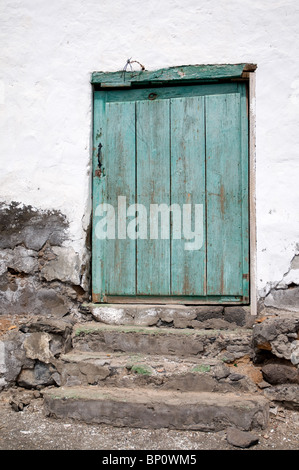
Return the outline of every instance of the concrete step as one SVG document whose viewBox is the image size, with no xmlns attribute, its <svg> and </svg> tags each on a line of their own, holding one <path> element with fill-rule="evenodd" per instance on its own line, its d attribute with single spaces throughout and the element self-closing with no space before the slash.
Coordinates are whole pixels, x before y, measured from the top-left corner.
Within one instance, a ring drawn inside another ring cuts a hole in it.
<svg viewBox="0 0 299 470">
<path fill-rule="evenodd" d="M 269 418 L 268 402 L 265 398 L 258 395 L 245 395 L 198 392 L 179 392 L 159 390 L 118 388 L 103 388 L 95 386 L 87 387 L 64 387 L 50 389 L 44 393 L 44 403 L 46 415 L 58 418 L 71 418 L 89 423 L 113 425 L 118 427 L 159 428 L 169 428 L 183 430 L 219 431 L 231 426 L 247 431 L 255 429 L 263 429 L 267 427 Z"/>
<path fill-rule="evenodd" d="M 207 358 L 219 359 L 223 361 L 230 362 L 243 356 L 251 354 L 252 329 L 236 328 L 230 330 L 177 328 L 153 327 L 142 327 L 123 325 L 107 325 L 100 322 L 89 322 L 74 325 L 73 330 L 72 344 L 74 349 L 89 352 L 104 352 L 108 353 L 119 352 L 167 356 Z"/>
<path fill-rule="evenodd" d="M 122 353 L 122 352 L 107 353 L 103 352 L 84 352 L 74 350 L 61 356 L 59 369 L 61 378 L 60 385 L 66 386 L 89 385 L 110 386 L 132 388 L 140 386 L 160 389 L 185 391 L 234 392 L 239 391 L 254 392 L 258 390 L 254 376 L 257 372 L 256 368 L 250 364 L 245 368 L 225 365 L 222 361 L 213 358 L 199 359 L 195 357 L 185 358 L 173 356 L 164 356 Z"/>
</svg>

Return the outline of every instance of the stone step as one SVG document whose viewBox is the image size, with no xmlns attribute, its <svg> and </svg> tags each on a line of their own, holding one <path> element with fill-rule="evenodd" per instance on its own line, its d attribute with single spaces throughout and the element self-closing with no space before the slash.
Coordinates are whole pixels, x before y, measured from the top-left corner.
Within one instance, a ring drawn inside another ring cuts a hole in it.
<svg viewBox="0 0 299 470">
<path fill-rule="evenodd" d="M 44 394 L 45 415 L 58 418 L 70 418 L 88 423 L 112 425 L 118 427 L 129 427 L 154 429 L 167 428 L 182 430 L 219 431 L 233 426 L 245 431 L 256 429 L 263 429 L 267 427 L 269 418 L 269 406 L 267 401 L 264 397 L 252 395 L 245 395 L 198 392 L 179 392 L 159 390 L 116 388 L 103 388 L 95 386 L 87 387 L 65 387 L 49 389 Z"/>
<path fill-rule="evenodd" d="M 228 329 L 236 327 L 252 327 L 255 317 L 251 314 L 250 307 L 235 305 L 237 306 L 201 305 L 186 305 L 166 304 L 162 305 L 144 304 L 99 304 L 87 303 L 82 305 L 81 309 L 83 313 L 90 313 L 95 320 L 112 325 L 156 326 L 170 326 L 176 328 L 211 328 Z"/>
<path fill-rule="evenodd" d="M 164 356 L 122 353 L 122 352 L 107 353 L 103 352 L 84 352 L 74 350 L 61 356 L 59 369 L 60 377 L 60 385 L 66 386 L 89 385 L 110 386 L 132 388 L 140 386 L 171 390 L 189 391 L 230 392 L 237 391 L 254 392 L 258 390 L 252 374 L 257 372 L 250 369 L 250 365 L 245 372 L 237 367 L 225 365 L 222 361 L 213 358 L 199 359 L 195 357 L 185 358 L 173 356 Z"/>
<path fill-rule="evenodd" d="M 87 323 L 81 323 L 74 325 L 73 330 L 72 344 L 74 349 L 89 352 L 124 352 L 168 356 L 207 358 L 219 359 L 227 362 L 231 362 L 238 358 L 251 354 L 252 333 L 251 329 L 238 328 L 228 330 L 196 329 L 182 329 L 159 327 L 141 327 L 122 325 L 117 326 L 113 325 L 108 325 L 98 322 L 91 322 Z"/>
</svg>

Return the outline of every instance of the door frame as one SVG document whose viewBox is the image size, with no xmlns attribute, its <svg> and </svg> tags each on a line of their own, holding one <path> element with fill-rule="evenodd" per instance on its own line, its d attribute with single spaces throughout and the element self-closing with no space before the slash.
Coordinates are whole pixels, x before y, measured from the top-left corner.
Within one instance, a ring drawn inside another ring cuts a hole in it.
<svg viewBox="0 0 299 470">
<path fill-rule="evenodd" d="M 226 305 L 230 304 L 237 305 L 250 305 L 251 314 L 256 315 L 257 311 L 256 253 L 256 155 L 255 108 L 256 64 L 240 64 L 210 65 L 183 66 L 167 68 L 151 71 L 142 70 L 138 71 L 98 72 L 93 72 L 91 76 L 91 83 L 94 91 L 101 89 L 107 91 L 111 89 L 128 89 L 151 86 L 162 86 L 191 84 L 198 85 L 205 83 L 221 83 L 225 81 L 238 81 L 247 83 L 248 95 L 247 99 L 248 129 L 248 160 L 249 164 L 248 175 L 248 183 L 249 191 L 248 195 L 249 227 L 249 298 L 244 302 L 233 302 L 224 298 L 216 305 Z M 92 291 L 92 301 L 96 303 L 115 303 L 178 304 L 193 304 L 200 305 L 215 304 L 214 299 L 204 300 L 197 300 L 184 297 L 169 298 L 145 296 L 141 299 L 117 296 L 117 298 L 100 296 Z M 97 165 L 98 150 L 95 138 L 93 138 L 92 161 L 93 161 L 92 176 L 93 181 L 98 170 Z M 91 281 L 93 284 L 93 278 L 91 274 Z M 93 125 L 93 132 L 96 131 Z"/>
</svg>

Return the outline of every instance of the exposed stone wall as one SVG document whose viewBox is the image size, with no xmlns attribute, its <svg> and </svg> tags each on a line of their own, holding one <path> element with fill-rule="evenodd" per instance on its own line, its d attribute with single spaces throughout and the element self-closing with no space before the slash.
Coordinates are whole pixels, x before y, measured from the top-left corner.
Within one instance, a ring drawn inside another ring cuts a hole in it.
<svg viewBox="0 0 299 470">
<path fill-rule="evenodd" d="M 295 253 L 290 263 L 289 269 L 284 275 L 281 280 L 271 285 L 260 298 L 259 305 L 260 312 L 264 308 L 278 309 L 296 312 L 299 312 L 299 246 L 298 244 Z"/>
<path fill-rule="evenodd" d="M 37 314 L 63 316 L 77 308 L 78 302 L 88 299 L 89 281 L 89 257 L 87 249 L 83 255 L 74 251 L 73 247 L 67 246 L 68 238 L 68 222 L 65 216 L 57 211 L 41 211 L 32 207 L 13 202 L 8 205 L 0 204 L 1 227 L 0 232 L 0 315 Z"/>
<path fill-rule="evenodd" d="M 261 323 L 255 325 L 253 329 L 253 343 L 254 359 L 255 363 L 261 364 L 261 369 L 265 382 L 265 395 L 271 400 L 283 403 L 285 406 L 299 409 L 299 390 L 298 386 L 299 382 L 299 313 L 285 313 L 282 315 L 273 315 L 261 320 Z"/>
<path fill-rule="evenodd" d="M 62 354 L 68 351 L 70 347 L 72 323 L 69 316 L 64 319 L 49 319 L 42 317 L 37 317 L 33 320 L 21 324 L 19 328 L 8 332 L 0 339 L 0 390 L 16 385 L 27 388 L 36 388 L 54 385 L 59 385 L 59 376 L 57 373 L 57 367 L 58 357 Z"/>
</svg>

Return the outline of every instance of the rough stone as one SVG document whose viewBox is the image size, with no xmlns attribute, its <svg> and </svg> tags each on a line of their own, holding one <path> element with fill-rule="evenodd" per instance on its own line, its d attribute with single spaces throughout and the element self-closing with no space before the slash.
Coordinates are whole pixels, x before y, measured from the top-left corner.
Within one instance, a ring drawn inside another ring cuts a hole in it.
<svg viewBox="0 0 299 470">
<path fill-rule="evenodd" d="M 55 286 L 53 282 L 50 286 L 42 284 L 38 279 L 32 276 L 20 276 L 9 273 L 5 273 L 0 278 L 0 315 L 21 315 L 25 314 L 38 315 L 42 314 L 46 316 L 51 315 L 62 317 L 69 312 L 73 308 L 74 302 L 69 296 L 64 285 L 60 283 Z"/>
<path fill-rule="evenodd" d="M 73 347 L 83 351 L 105 351 L 110 352 L 117 351 L 167 355 L 192 356 L 218 358 L 224 361 L 230 362 L 244 356 L 249 356 L 251 352 L 251 331 L 243 330 L 202 330 L 148 327 L 106 325 L 95 322 L 90 322 L 83 325 L 75 325 L 73 335 Z"/>
<path fill-rule="evenodd" d="M 56 379 L 58 382 L 58 386 L 60 383 L 59 376 L 56 371 L 55 367 L 51 364 L 47 364 L 37 361 L 32 369 L 22 369 L 22 370 L 17 379 L 18 385 L 25 388 L 35 388 L 39 386 L 43 386 L 57 385 Z"/>
<path fill-rule="evenodd" d="M 9 204 L 0 203 L 1 220 L 2 222 L 0 229 L 0 249 L 10 248 L 12 249 L 19 245 L 23 245 L 28 249 L 39 251 L 48 240 L 51 245 L 61 245 L 66 238 L 66 232 L 68 225 L 65 216 L 58 211 L 44 211 L 36 209 L 29 205 L 25 205 L 14 201 Z"/>
<path fill-rule="evenodd" d="M 199 336 L 185 335 L 181 336 L 179 342 L 177 336 L 164 330 L 149 328 L 149 330 L 136 329 L 114 329 L 109 324 L 109 328 L 98 327 L 94 325 L 86 326 L 85 332 L 83 327 L 80 333 L 80 326 L 73 338 L 73 347 L 85 351 L 105 351 L 110 352 L 114 351 L 133 352 L 139 353 L 140 352 L 151 354 L 172 355 L 176 354 L 181 355 L 196 355 L 204 350 L 203 342 Z"/>
<path fill-rule="evenodd" d="M 113 325 L 114 324 L 124 325 L 128 324 L 135 325 L 151 326 L 163 324 L 171 324 L 176 328 L 232 329 L 241 326 L 251 326 L 253 321 L 249 311 L 241 307 L 226 307 L 225 309 L 221 306 L 183 306 L 157 305 L 153 306 L 143 305 L 119 305 L 115 304 L 111 305 L 102 305 L 90 304 L 85 306 L 92 314 L 95 319 L 104 323 Z"/>
<path fill-rule="evenodd" d="M 267 364 L 262 367 L 262 371 L 263 377 L 265 381 L 273 385 L 283 384 L 286 383 L 290 383 L 299 384 L 299 370 L 296 368 L 286 364 L 277 364 L 273 363 L 271 364 Z"/>
<path fill-rule="evenodd" d="M 86 306 L 89 309 L 96 320 L 101 321 L 107 324 L 126 324 L 150 326 L 151 325 L 159 325 L 159 322 L 166 323 L 173 323 L 173 326 L 179 328 L 233 328 L 237 326 L 247 326 L 253 322 L 249 311 L 244 308 L 238 307 L 230 307 L 225 309 L 220 306 L 164 306 L 158 305 L 154 306 L 140 305 L 105 305 L 101 306 L 94 304 L 90 304 Z"/>
<path fill-rule="evenodd" d="M 67 357 L 64 357 L 63 363 L 60 365 L 61 383 L 66 386 L 83 385 L 98 385 L 103 381 L 110 375 L 110 371 L 107 364 L 103 361 L 104 362 L 93 360 L 77 361 L 75 362 L 67 360 Z"/>
<path fill-rule="evenodd" d="M 293 365 L 299 365 L 299 341 L 297 340 L 296 340 L 292 342 L 291 347 L 291 354 L 290 359 Z"/>
<path fill-rule="evenodd" d="M 223 364 L 219 364 L 221 365 L 218 365 L 213 369 L 214 375 L 218 381 L 219 380 L 228 377 L 230 374 L 231 373 L 229 367 L 228 367 Z"/>
<path fill-rule="evenodd" d="M 175 328 L 178 328 L 183 329 L 191 327 L 191 321 L 189 319 L 183 318 L 175 318 L 173 324 Z"/>
<path fill-rule="evenodd" d="M 164 389 L 169 390 L 179 390 L 183 392 L 195 391 L 200 392 L 211 392 L 217 390 L 217 385 L 213 379 L 212 375 L 201 373 L 202 374 L 189 372 L 184 374 L 178 375 L 171 377 L 165 382 Z"/>
<path fill-rule="evenodd" d="M 236 325 L 232 323 L 227 321 L 222 318 L 212 318 L 202 321 L 194 320 L 190 321 L 188 325 L 189 326 L 193 328 L 214 329 L 233 329 Z"/>
<path fill-rule="evenodd" d="M 258 324 L 254 325 L 253 332 L 253 347 L 255 350 L 270 351 L 271 353 L 279 358 L 284 358 L 290 360 L 291 356 L 294 351 L 294 343 L 296 347 L 298 344 L 293 342 L 298 338 L 299 328 L 299 314 L 288 314 L 270 317 Z"/>
<path fill-rule="evenodd" d="M 40 397 L 40 393 L 36 390 L 17 390 L 11 394 L 9 402 L 13 410 L 17 412 L 19 411 L 23 411 L 25 407 L 27 407 L 34 400 Z"/>
<path fill-rule="evenodd" d="M 216 362 L 212 359 L 208 360 L 195 358 L 194 359 L 170 356 L 164 356 L 123 353 L 116 352 L 107 354 L 103 352 L 87 352 L 72 351 L 62 355 L 55 365 L 61 376 L 61 384 L 67 386 L 97 384 L 103 386 L 109 386 L 125 388 L 147 387 L 168 390 L 173 390 L 203 392 L 253 392 L 258 389 L 249 377 L 243 380 L 233 382 L 229 380 L 224 380 L 230 373 L 230 369 L 223 365 L 229 371 L 220 375 L 220 380 L 214 370 L 222 366 L 220 362 Z"/>
<path fill-rule="evenodd" d="M 258 437 L 250 432 L 242 431 L 236 428 L 228 428 L 227 431 L 227 439 L 228 443 L 236 447 L 243 448 L 248 448 L 254 445 L 258 444 L 259 440 Z"/>
<path fill-rule="evenodd" d="M 76 285 L 80 285 L 80 272 L 81 266 L 79 256 L 72 247 L 63 247 L 55 246 L 50 249 L 53 253 L 54 257 L 55 258 L 47 260 L 41 269 L 41 276 L 48 281 L 56 280 L 57 279 L 63 282 L 68 282 L 72 283 Z"/>
<path fill-rule="evenodd" d="M 293 257 L 290 267 L 289 271 L 285 274 L 282 280 L 276 287 L 276 289 L 284 289 L 293 288 L 297 285 L 298 287 L 299 283 L 299 254 L 298 254 Z"/>
<path fill-rule="evenodd" d="M 212 318 L 219 318 L 222 316 L 224 309 L 222 306 L 211 306 L 207 305 L 205 306 L 194 306 L 194 311 L 196 314 L 197 320 L 202 321 L 208 320 Z"/>
<path fill-rule="evenodd" d="M 45 332 L 51 334 L 62 335 L 63 337 L 67 337 L 71 333 L 73 321 L 67 319 L 36 317 L 34 319 L 20 325 L 20 330 L 25 333 L 41 332 Z"/>
<path fill-rule="evenodd" d="M 32 367 L 33 362 L 31 359 L 27 358 L 23 344 L 25 337 L 26 336 L 18 331 L 11 331 L 4 340 L 0 341 L 0 389 L 7 388 L 15 384 L 17 378 L 23 366 L 28 367 Z"/>
<path fill-rule="evenodd" d="M 159 310 L 159 314 L 160 320 L 169 323 L 179 320 L 191 320 L 196 319 L 197 315 L 196 307 L 178 306 L 174 307 L 161 307 Z"/>
<path fill-rule="evenodd" d="M 299 286 L 293 284 L 291 288 L 290 286 L 286 289 L 272 289 L 270 293 L 266 297 L 264 300 L 264 305 L 267 307 L 273 307 L 279 309 L 283 309 L 296 312 L 299 312 L 299 301 L 298 303 L 299 295 Z"/>
<path fill-rule="evenodd" d="M 244 375 L 236 373 L 232 373 L 229 375 L 229 379 L 232 381 L 238 381 L 244 378 Z"/>
<path fill-rule="evenodd" d="M 234 341 L 228 342 L 227 343 L 226 348 L 226 352 L 224 353 L 225 359 L 226 357 L 226 362 L 232 362 L 236 359 L 246 356 L 247 356 L 251 357 L 252 353 L 251 342 L 251 337 L 250 332 L 248 336 L 243 335 L 245 336 L 240 335 L 239 337 L 236 337 Z"/>
<path fill-rule="evenodd" d="M 237 306 L 233 307 L 229 306 L 231 307 L 225 307 L 224 310 L 223 319 L 228 322 L 232 322 L 239 326 L 250 326 L 252 325 L 254 321 L 254 317 L 252 316 L 250 312 L 250 308 L 243 307 Z"/>
<path fill-rule="evenodd" d="M 0 274 L 4 274 L 7 270 L 11 270 L 16 273 L 23 273 L 27 274 L 34 273 L 38 270 L 38 254 L 36 251 L 27 249 L 22 246 L 18 246 L 13 249 L 6 249 L 0 251 Z"/>
<path fill-rule="evenodd" d="M 230 426 L 237 427 L 243 430 L 262 429 L 267 426 L 269 418 L 269 408 L 267 400 L 260 396 L 252 396 L 240 397 L 234 394 L 182 392 L 151 390 L 144 388 L 137 390 L 107 387 L 67 387 L 45 392 L 45 411 L 47 415 L 60 418 L 65 417 L 84 421 L 90 423 L 102 423 L 133 427 L 157 429 L 161 428 L 184 429 L 208 431 L 218 431 L 223 430 Z"/>
<path fill-rule="evenodd" d="M 149 308 L 138 312 L 138 308 L 137 310 L 135 316 L 135 320 L 134 323 L 135 325 L 144 326 L 150 326 L 157 325 L 158 322 L 160 318 L 159 311 L 153 307 L 154 308 Z"/>
<path fill-rule="evenodd" d="M 272 387 L 270 386 L 272 385 L 267 382 L 263 380 L 258 383 L 258 387 L 263 390 L 264 389 L 269 388 L 267 387 Z"/>
<path fill-rule="evenodd" d="M 133 317 L 135 310 L 129 307 L 125 309 L 124 307 L 100 306 L 96 307 L 92 307 L 91 311 L 93 318 L 98 321 L 106 324 L 119 325 L 124 325 L 129 324 L 133 322 Z"/>
<path fill-rule="evenodd" d="M 57 356 L 68 351 L 71 347 L 71 329 L 69 325 L 63 325 L 63 322 L 57 322 L 53 321 L 42 321 L 34 323 L 30 326 L 20 326 L 25 331 L 34 331 L 26 335 L 26 339 L 24 341 L 24 347 L 27 358 L 36 359 L 46 363 L 50 362 Z M 59 328 L 65 328 L 61 331 Z"/>
<path fill-rule="evenodd" d="M 24 341 L 24 348 L 26 352 L 26 356 L 31 359 L 36 359 L 40 361 L 45 363 L 49 363 L 54 357 L 50 350 L 50 346 L 51 336 L 47 333 L 43 333 L 39 332 L 37 333 L 33 333 L 27 336 Z"/>
<path fill-rule="evenodd" d="M 72 247 L 61 246 L 66 241 L 68 225 L 65 216 L 57 211 L 41 211 L 29 206 L 13 202 L 8 205 L 0 203 L 1 226 L 0 233 L 0 314 L 38 314 L 63 316 L 71 310 L 77 308 L 78 302 L 83 301 L 86 296 L 89 264 L 87 251 L 80 257 Z"/>
<path fill-rule="evenodd" d="M 120 305 L 116 304 L 110 305 L 94 305 L 92 304 L 86 307 L 91 311 L 93 317 L 97 320 L 106 324 L 117 325 L 126 325 L 149 326 L 157 325 L 161 322 L 179 324 L 182 322 L 189 325 L 190 320 L 196 319 L 196 315 L 194 308 L 190 308 L 182 306 L 171 307 L 158 305 L 154 306 L 144 305 Z"/>
<path fill-rule="evenodd" d="M 284 384 L 282 385 L 278 385 L 272 386 L 264 390 L 265 397 L 272 401 L 279 402 L 286 407 L 289 408 L 299 410 L 299 385 L 295 384 Z"/>
<path fill-rule="evenodd" d="M 24 324 L 20 326 L 20 331 L 27 333 L 45 333 L 49 334 L 50 338 L 49 347 L 51 353 L 54 357 L 59 354 L 68 352 L 71 348 L 71 344 L 72 322 L 65 320 L 53 318 L 48 318 L 38 317 L 37 319 Z"/>
</svg>

